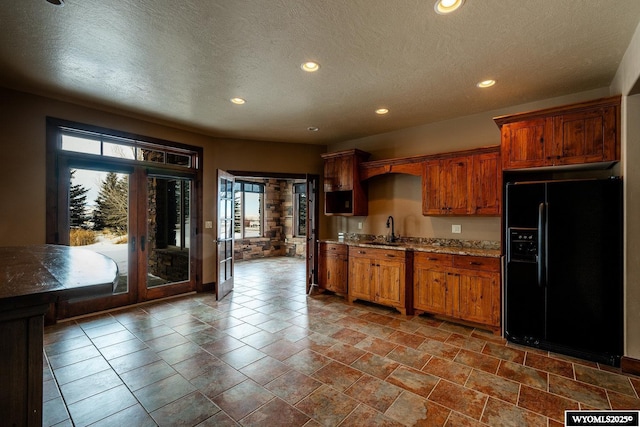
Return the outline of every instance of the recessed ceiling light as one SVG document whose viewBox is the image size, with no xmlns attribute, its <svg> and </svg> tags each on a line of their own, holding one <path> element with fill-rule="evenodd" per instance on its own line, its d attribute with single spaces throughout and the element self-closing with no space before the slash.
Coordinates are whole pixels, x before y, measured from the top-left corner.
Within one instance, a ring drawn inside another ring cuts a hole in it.
<svg viewBox="0 0 640 427">
<path fill-rule="evenodd" d="M 56 6 L 60 6 L 60 7 L 64 6 L 64 0 L 45 0 L 49 3 Z"/>
<path fill-rule="evenodd" d="M 388 113 L 390 111 L 386 108 L 380 108 L 375 110 L 375 113 L 379 115 L 384 115 Z"/>
<path fill-rule="evenodd" d="M 233 97 L 235 98 L 231 98 L 230 101 L 235 104 L 240 105 L 244 104 L 246 101 L 245 99 L 237 97 Z"/>
<path fill-rule="evenodd" d="M 309 131 L 314 132 L 318 132 L 319 130 L 319 128 L 314 126 L 311 126 L 306 129 Z"/>
<path fill-rule="evenodd" d="M 487 79 L 489 80 L 485 80 L 478 83 L 475 85 L 479 88 L 487 88 L 492 86 L 496 84 L 496 81 L 492 79 Z"/>
<path fill-rule="evenodd" d="M 448 14 L 458 9 L 463 5 L 465 0 L 437 0 L 434 7 L 436 13 L 443 15 Z"/>
<path fill-rule="evenodd" d="M 318 63 L 311 61 L 310 61 L 303 63 L 301 66 L 302 69 L 307 72 L 314 72 L 318 70 L 320 66 Z"/>
</svg>

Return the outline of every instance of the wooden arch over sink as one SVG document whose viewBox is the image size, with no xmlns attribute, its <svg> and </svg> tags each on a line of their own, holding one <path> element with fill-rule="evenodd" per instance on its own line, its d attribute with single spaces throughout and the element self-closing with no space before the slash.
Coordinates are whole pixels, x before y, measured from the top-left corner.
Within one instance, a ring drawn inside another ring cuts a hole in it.
<svg viewBox="0 0 640 427">
<path fill-rule="evenodd" d="M 424 166 L 430 161 L 454 157 L 478 155 L 486 153 L 499 153 L 501 146 L 490 146 L 478 148 L 452 152 L 423 155 L 408 157 L 378 160 L 359 163 L 359 176 L 361 181 L 364 181 L 375 176 L 394 173 L 411 175 L 416 176 L 422 176 Z"/>
</svg>

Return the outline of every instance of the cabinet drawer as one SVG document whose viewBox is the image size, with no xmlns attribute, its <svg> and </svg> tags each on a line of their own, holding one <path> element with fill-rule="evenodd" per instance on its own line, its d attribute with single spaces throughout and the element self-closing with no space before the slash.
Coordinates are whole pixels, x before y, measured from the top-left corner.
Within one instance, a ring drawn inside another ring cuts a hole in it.
<svg viewBox="0 0 640 427">
<path fill-rule="evenodd" d="M 325 243 L 320 246 L 320 251 L 326 254 L 347 255 L 347 245 L 343 244 Z"/>
<path fill-rule="evenodd" d="M 487 271 L 500 272 L 500 259 L 498 258 L 475 256 L 455 256 L 453 261 L 454 267 L 462 269 L 480 270 Z"/>
<path fill-rule="evenodd" d="M 376 249 L 353 246 L 349 248 L 349 257 L 364 258 L 377 259 L 375 260 L 393 259 L 405 261 L 406 257 L 406 251 L 389 249 Z"/>
<path fill-rule="evenodd" d="M 430 253 L 420 252 L 416 252 L 414 256 L 414 264 L 418 265 L 422 265 L 430 267 L 451 267 L 453 264 L 453 255 L 447 254 Z"/>
</svg>

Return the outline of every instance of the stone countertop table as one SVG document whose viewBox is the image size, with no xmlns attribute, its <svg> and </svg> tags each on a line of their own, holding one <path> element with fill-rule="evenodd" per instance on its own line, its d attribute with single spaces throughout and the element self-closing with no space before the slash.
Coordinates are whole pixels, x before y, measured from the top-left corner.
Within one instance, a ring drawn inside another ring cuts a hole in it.
<svg viewBox="0 0 640 427">
<path fill-rule="evenodd" d="M 7 425 L 42 426 L 43 343 L 44 315 L 52 303 L 62 299 L 107 295 L 112 293 L 118 277 L 118 269 L 116 263 L 108 257 L 85 249 L 54 245 L 39 245 L 35 246 L 0 247 L 0 385 L 0 419 Z"/>
<path fill-rule="evenodd" d="M 82 296 L 88 292 L 92 295 L 96 293 L 104 294 L 113 292 L 114 287 L 118 274 L 118 268 L 114 261 L 107 257 L 95 252 L 81 248 L 55 245 L 39 245 L 35 246 L 0 247 L 0 308 L 4 308 L 7 302 L 18 302 L 25 298 L 32 298 L 41 295 L 66 298 L 74 298 L 78 296 Z"/>
</svg>

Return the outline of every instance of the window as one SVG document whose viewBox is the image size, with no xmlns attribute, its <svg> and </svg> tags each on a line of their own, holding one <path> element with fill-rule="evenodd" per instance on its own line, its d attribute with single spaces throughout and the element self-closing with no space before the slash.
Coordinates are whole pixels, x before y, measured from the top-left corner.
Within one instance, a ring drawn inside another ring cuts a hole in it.
<svg viewBox="0 0 640 427">
<path fill-rule="evenodd" d="M 294 237 L 306 236 L 307 210 L 307 204 L 306 183 L 293 183 L 294 217 Z"/>
<path fill-rule="evenodd" d="M 190 150 L 182 150 L 178 148 L 170 147 L 133 139 L 93 132 L 86 132 L 76 129 L 62 128 L 61 139 L 61 150 L 68 152 L 123 159 L 145 163 L 151 163 L 184 167 L 192 169 L 197 168 L 197 153 Z"/>
<path fill-rule="evenodd" d="M 234 238 L 239 239 L 246 238 L 259 237 L 263 236 L 263 206 L 265 184 L 240 181 L 236 181 L 234 191 Z"/>
</svg>

